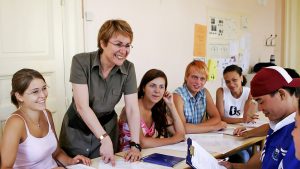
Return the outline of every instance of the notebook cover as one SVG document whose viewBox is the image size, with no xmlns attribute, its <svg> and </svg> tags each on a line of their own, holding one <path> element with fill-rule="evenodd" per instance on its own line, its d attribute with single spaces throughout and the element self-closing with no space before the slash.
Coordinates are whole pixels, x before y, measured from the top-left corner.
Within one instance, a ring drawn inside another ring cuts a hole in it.
<svg viewBox="0 0 300 169">
<path fill-rule="evenodd" d="M 162 154 L 158 153 L 155 153 L 151 154 L 142 158 L 143 163 L 144 162 L 148 162 L 151 163 L 165 166 L 172 167 L 185 159 L 185 158 L 178 157 Z"/>
</svg>

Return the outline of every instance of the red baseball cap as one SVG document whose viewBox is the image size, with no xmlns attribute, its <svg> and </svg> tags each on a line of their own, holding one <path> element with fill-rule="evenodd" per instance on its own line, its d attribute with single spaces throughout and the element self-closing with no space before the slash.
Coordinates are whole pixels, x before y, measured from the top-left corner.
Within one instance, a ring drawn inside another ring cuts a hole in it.
<svg viewBox="0 0 300 169">
<path fill-rule="evenodd" d="M 284 68 L 277 66 L 269 66 L 271 67 L 266 67 L 257 72 L 253 78 L 250 85 L 251 87 L 251 95 L 254 97 L 262 96 L 263 95 L 270 94 L 283 87 L 300 87 L 300 78 L 292 78 L 287 72 Z"/>
</svg>

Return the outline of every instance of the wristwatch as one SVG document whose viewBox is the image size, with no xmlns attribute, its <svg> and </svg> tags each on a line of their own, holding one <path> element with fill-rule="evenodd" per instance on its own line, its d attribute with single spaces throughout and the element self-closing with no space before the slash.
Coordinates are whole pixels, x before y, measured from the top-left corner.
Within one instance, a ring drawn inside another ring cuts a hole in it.
<svg viewBox="0 0 300 169">
<path fill-rule="evenodd" d="M 141 144 L 138 144 L 132 141 L 129 142 L 130 147 L 134 146 L 136 148 L 141 152 L 141 148 L 142 149 L 140 145 Z"/>
<path fill-rule="evenodd" d="M 102 136 L 101 134 L 99 138 L 100 142 L 107 136 L 109 135 L 106 133 L 105 132 Z"/>
</svg>

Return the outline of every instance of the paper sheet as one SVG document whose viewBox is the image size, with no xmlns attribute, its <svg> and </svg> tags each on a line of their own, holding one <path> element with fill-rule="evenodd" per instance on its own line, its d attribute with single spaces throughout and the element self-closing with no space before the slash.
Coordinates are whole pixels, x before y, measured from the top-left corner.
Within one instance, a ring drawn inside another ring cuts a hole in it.
<svg viewBox="0 0 300 169">
<path fill-rule="evenodd" d="M 162 146 L 156 148 L 160 149 L 172 150 L 181 151 L 186 151 L 186 147 L 187 143 L 186 141 L 184 142 L 182 142 L 170 145 Z"/>
<path fill-rule="evenodd" d="M 227 127 L 227 128 L 217 131 L 216 133 L 228 135 L 232 135 L 233 137 L 233 133 L 235 128 L 231 127 Z"/>
<path fill-rule="evenodd" d="M 94 168 L 86 165 L 80 164 L 75 164 L 77 165 L 72 165 L 66 167 L 69 169 L 96 169 Z"/>
<path fill-rule="evenodd" d="M 215 80 L 217 77 L 217 61 L 214 59 L 209 59 L 208 62 L 208 71 L 209 77 L 208 75 L 208 80 Z"/>
<path fill-rule="evenodd" d="M 264 124 L 265 124 L 269 123 L 267 121 L 258 119 L 259 120 L 254 121 L 256 122 L 243 123 L 241 124 L 245 127 L 250 128 L 255 128 L 260 126 Z"/>
<path fill-rule="evenodd" d="M 188 134 L 187 137 L 189 137 L 203 147 L 205 147 L 206 151 L 207 151 L 210 153 L 219 153 L 223 154 L 229 151 L 238 146 L 242 145 L 244 143 L 240 140 L 234 140 L 231 138 L 226 137 L 222 134 L 210 133 L 204 133 L 206 134 L 201 134 L 200 138 L 199 135 L 195 134 Z"/>
<path fill-rule="evenodd" d="M 199 56 L 204 57 L 206 56 L 206 46 L 207 34 L 206 36 L 207 30 L 207 26 L 198 24 L 195 24 L 194 41 L 194 56 L 198 56 L 199 58 Z"/>
<path fill-rule="evenodd" d="M 194 166 L 198 169 L 227 169 L 223 166 L 219 165 L 217 160 L 209 153 L 200 145 L 197 142 L 193 141 L 192 140 L 192 144 L 194 147 L 194 155 L 191 160 L 193 165 Z"/>
<path fill-rule="evenodd" d="M 169 167 L 160 166 L 158 165 L 152 164 L 141 162 L 135 162 L 129 163 L 131 162 L 125 162 L 124 159 L 118 159 L 117 158 L 115 167 L 112 167 L 111 163 L 106 164 L 101 160 L 99 163 L 99 169 L 154 169 L 152 168 L 161 169 L 169 169 Z"/>
</svg>

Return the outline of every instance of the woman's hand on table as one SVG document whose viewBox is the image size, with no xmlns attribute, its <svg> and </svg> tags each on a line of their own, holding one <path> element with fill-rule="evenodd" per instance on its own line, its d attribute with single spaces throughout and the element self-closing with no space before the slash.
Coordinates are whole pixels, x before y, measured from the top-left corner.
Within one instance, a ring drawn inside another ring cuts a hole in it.
<svg viewBox="0 0 300 169">
<path fill-rule="evenodd" d="M 133 147 L 131 147 L 127 152 L 124 157 L 125 159 L 125 161 L 136 162 L 134 161 L 139 161 L 141 157 L 141 153 L 137 148 Z"/>
<path fill-rule="evenodd" d="M 100 156 L 101 156 L 103 161 L 105 162 L 103 163 L 109 163 L 109 162 L 113 165 L 111 166 L 115 166 L 115 160 L 113 148 L 112 142 L 109 136 L 106 136 L 103 140 L 102 138 L 100 149 Z"/>
<path fill-rule="evenodd" d="M 89 165 L 87 166 L 91 165 L 91 160 L 88 158 L 82 155 L 76 155 L 72 160 L 71 164 L 74 164 L 81 163 L 85 165 Z"/>
</svg>

